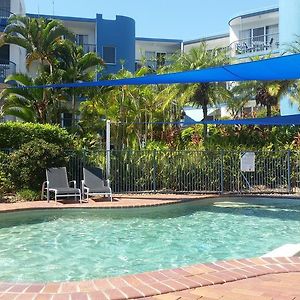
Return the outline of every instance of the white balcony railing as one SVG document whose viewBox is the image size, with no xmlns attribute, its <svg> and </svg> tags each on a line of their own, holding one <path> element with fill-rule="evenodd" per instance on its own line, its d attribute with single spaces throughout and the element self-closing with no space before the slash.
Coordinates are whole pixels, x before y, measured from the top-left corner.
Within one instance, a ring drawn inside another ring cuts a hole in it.
<svg viewBox="0 0 300 300">
<path fill-rule="evenodd" d="M 233 56 L 249 54 L 253 53 L 255 54 L 266 53 L 271 52 L 279 48 L 279 35 L 280 34 L 276 33 L 274 34 L 270 34 L 259 36 L 251 37 L 233 42 L 229 47 L 232 52 Z"/>
</svg>

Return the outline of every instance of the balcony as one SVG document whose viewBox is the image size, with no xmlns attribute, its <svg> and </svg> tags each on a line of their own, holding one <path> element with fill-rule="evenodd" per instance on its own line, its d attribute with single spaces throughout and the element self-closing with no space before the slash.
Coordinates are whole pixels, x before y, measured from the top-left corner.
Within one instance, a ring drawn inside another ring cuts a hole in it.
<svg viewBox="0 0 300 300">
<path fill-rule="evenodd" d="M 135 63 L 135 69 L 137 70 L 144 66 L 147 66 L 150 70 L 155 71 L 160 67 L 167 66 L 173 63 L 172 62 L 171 60 L 160 61 L 153 59 L 150 60 L 136 60 Z"/>
<path fill-rule="evenodd" d="M 10 61 L 4 60 L 0 60 L 0 83 L 3 83 L 7 76 L 12 74 L 16 73 L 16 64 Z"/>
<path fill-rule="evenodd" d="M 77 45 L 82 47 L 85 54 L 86 53 L 87 53 L 91 52 L 96 53 L 96 45 L 94 44 L 83 44 L 77 43 Z"/>
<path fill-rule="evenodd" d="M 280 44 L 279 43 L 279 33 L 274 33 L 276 34 L 270 34 L 259 36 L 250 37 L 248 38 L 239 40 L 234 42 L 229 46 L 231 53 L 232 56 L 245 56 L 258 55 L 270 53 L 279 49 Z"/>
</svg>

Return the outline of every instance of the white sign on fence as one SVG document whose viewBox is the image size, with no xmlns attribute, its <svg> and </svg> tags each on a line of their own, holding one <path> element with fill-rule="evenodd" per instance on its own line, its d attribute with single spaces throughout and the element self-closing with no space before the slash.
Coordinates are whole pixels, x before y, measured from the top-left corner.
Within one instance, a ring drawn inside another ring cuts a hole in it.
<svg viewBox="0 0 300 300">
<path fill-rule="evenodd" d="M 246 152 L 242 154 L 240 162 L 241 171 L 244 172 L 254 172 L 255 170 L 255 153 L 253 152 Z"/>
</svg>

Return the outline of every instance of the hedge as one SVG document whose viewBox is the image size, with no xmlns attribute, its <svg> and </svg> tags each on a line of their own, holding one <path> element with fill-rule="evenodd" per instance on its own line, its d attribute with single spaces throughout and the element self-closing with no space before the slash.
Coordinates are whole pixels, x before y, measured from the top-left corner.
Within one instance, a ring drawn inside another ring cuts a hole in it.
<svg viewBox="0 0 300 300">
<path fill-rule="evenodd" d="M 0 149 L 10 148 L 14 149 L 18 149 L 24 144 L 37 139 L 42 139 L 47 142 L 53 144 L 58 145 L 66 149 L 70 149 L 73 148 L 73 139 L 71 135 L 64 129 L 56 125 L 44 124 L 23 123 L 19 122 L 7 122 L 3 123 L 0 123 Z"/>
</svg>

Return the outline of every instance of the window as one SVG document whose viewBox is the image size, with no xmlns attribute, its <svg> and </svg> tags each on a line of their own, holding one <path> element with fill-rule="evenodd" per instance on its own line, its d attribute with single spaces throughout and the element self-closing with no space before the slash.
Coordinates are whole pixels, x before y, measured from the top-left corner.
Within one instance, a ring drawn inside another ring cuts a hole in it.
<svg viewBox="0 0 300 300">
<path fill-rule="evenodd" d="M 88 35 L 86 35 L 76 34 L 76 40 L 77 44 L 82 46 L 88 44 Z"/>
<path fill-rule="evenodd" d="M 257 42 L 264 43 L 264 32 L 265 28 L 263 27 L 259 27 L 261 28 L 254 28 L 253 31 L 253 42 Z"/>
<path fill-rule="evenodd" d="M 103 49 L 103 59 L 106 64 L 116 64 L 116 48 L 111 46 L 104 46 Z"/>
<path fill-rule="evenodd" d="M 0 63 L 5 64 L 3 63 L 8 63 L 10 59 L 10 49 L 9 45 L 5 45 L 1 47 L 0 48 Z"/>
<path fill-rule="evenodd" d="M 157 65 L 157 67 L 161 67 L 165 65 L 166 59 L 166 53 L 162 53 L 158 52 L 156 55 Z"/>
<path fill-rule="evenodd" d="M 10 9 L 10 0 L 1 0 L 0 3 L 0 9 L 7 10 L 9 13 Z"/>
<path fill-rule="evenodd" d="M 70 113 L 65 113 L 67 112 L 61 114 L 61 126 L 64 128 L 70 128 L 72 125 L 72 114 Z"/>
</svg>

